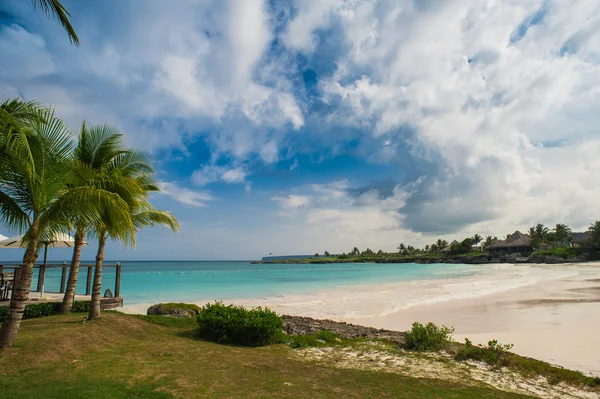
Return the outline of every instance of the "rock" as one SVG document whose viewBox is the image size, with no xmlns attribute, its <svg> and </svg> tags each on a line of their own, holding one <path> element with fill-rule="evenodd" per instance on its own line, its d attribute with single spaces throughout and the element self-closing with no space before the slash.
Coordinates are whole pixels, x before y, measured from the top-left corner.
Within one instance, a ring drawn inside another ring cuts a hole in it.
<svg viewBox="0 0 600 399">
<path fill-rule="evenodd" d="M 165 306 L 165 304 L 157 304 L 153 305 L 147 309 L 147 315 L 162 315 L 174 317 L 185 317 L 192 318 L 197 316 L 200 310 L 194 309 L 184 308 L 180 308 L 172 306 Z"/>
<path fill-rule="evenodd" d="M 330 320 L 315 319 L 308 317 L 283 315 L 283 328 L 286 333 L 292 335 L 312 335 L 323 330 L 327 330 L 339 335 L 347 339 L 354 338 L 385 339 L 398 344 L 403 344 L 405 340 L 405 333 L 396 331 L 381 329 L 350 324 L 343 322 L 338 322 Z"/>
</svg>

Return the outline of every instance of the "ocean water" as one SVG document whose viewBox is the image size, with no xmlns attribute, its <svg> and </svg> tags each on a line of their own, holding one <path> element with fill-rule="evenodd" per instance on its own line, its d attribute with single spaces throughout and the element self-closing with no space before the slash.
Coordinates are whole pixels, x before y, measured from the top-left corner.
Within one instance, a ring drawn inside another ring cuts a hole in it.
<svg viewBox="0 0 600 399">
<path fill-rule="evenodd" d="M 428 265 L 406 264 L 372 264 L 368 263 L 346 264 L 251 264 L 246 261 L 137 261 L 133 262 L 122 262 L 121 294 L 129 304 L 145 303 L 168 300 L 177 301 L 189 301 L 267 297 L 296 294 L 354 285 L 383 283 L 393 281 L 409 281 L 427 279 L 449 279 L 467 276 L 476 273 L 473 269 L 464 265 L 433 264 Z M 61 269 L 48 269 L 46 277 L 46 291 L 59 291 Z M 115 267 L 104 267 L 103 272 L 103 290 L 110 288 L 114 291 Z M 76 292 L 84 294 L 87 269 L 81 269 Z M 34 275 L 32 288 L 36 287 L 38 277 Z"/>
<path fill-rule="evenodd" d="M 121 295 L 124 299 L 126 309 L 142 311 L 150 304 L 171 301 L 203 304 L 217 299 L 247 305 L 269 306 L 281 312 L 318 317 L 336 317 L 342 319 L 360 318 L 386 314 L 414 305 L 463 298 L 470 298 L 536 283 L 542 280 L 567 277 L 573 270 L 557 270 L 518 265 L 406 264 L 264 264 L 254 265 L 247 262 L 222 262 L 141 261 L 137 262 L 122 262 Z M 58 291 L 60 283 L 60 269 L 48 269 L 46 281 L 46 291 Z M 106 267 L 103 274 L 103 291 L 109 287 L 114 291 L 115 268 Z M 76 293 L 85 293 L 86 269 L 81 269 Z M 34 275 L 34 288 L 37 280 Z"/>
</svg>

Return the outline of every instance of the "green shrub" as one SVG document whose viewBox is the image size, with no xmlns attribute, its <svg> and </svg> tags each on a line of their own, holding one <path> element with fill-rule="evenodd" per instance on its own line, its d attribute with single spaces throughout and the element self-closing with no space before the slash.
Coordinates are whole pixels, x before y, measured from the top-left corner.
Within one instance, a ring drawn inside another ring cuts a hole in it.
<svg viewBox="0 0 600 399">
<path fill-rule="evenodd" d="M 315 335 L 316 340 L 320 340 L 330 344 L 335 343 L 341 342 L 341 338 L 343 338 L 338 334 L 336 334 L 328 330 L 320 330 L 322 331 L 318 331 Z"/>
<path fill-rule="evenodd" d="M 28 319 L 54 315 L 59 313 L 60 306 L 61 302 L 46 302 L 44 303 L 26 305 L 23 314 L 23 319 Z M 75 313 L 84 313 L 89 312 L 90 306 L 90 301 L 74 301 L 72 312 Z M 0 306 L 0 321 L 4 320 L 8 312 L 9 306 Z"/>
<path fill-rule="evenodd" d="M 432 323 L 431 322 L 424 326 L 420 323 L 416 322 L 412 324 L 412 328 L 406 335 L 405 342 L 403 346 L 405 349 L 423 351 L 436 351 L 444 348 L 451 342 L 451 336 L 455 329 L 443 326 L 439 327 Z"/>
<path fill-rule="evenodd" d="M 88 313 L 90 310 L 90 306 L 91 302 L 89 301 L 74 301 L 73 304 L 72 309 L 72 313 Z"/>
<path fill-rule="evenodd" d="M 208 304 L 202 308 L 197 318 L 200 336 L 215 342 L 249 346 L 261 346 L 280 342 L 282 334 L 283 324 L 281 317 L 269 309 L 259 307 L 251 309 L 247 309 L 241 306 L 225 305 L 220 301 L 213 304 Z"/>
<path fill-rule="evenodd" d="M 487 346 L 479 345 L 475 347 L 469 339 L 465 339 L 465 345 L 458 349 L 453 358 L 458 361 L 471 360 L 482 361 L 494 367 L 505 367 L 518 372 L 527 377 L 534 377 L 543 376 L 551 384 L 556 384 L 561 382 L 565 382 L 571 384 L 588 386 L 593 388 L 600 387 L 600 378 L 584 376 L 581 372 L 553 366 L 545 362 L 538 360 L 519 356 L 510 352 L 514 346 L 511 344 L 502 345 L 496 340 L 489 341 Z"/>
</svg>

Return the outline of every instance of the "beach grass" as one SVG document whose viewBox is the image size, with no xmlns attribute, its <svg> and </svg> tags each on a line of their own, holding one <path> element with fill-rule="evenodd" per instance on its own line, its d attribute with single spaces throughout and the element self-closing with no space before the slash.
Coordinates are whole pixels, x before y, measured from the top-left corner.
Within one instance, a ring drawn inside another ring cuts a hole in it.
<svg viewBox="0 0 600 399">
<path fill-rule="evenodd" d="M 283 344 L 257 348 L 247 348 L 215 344 L 198 339 L 193 321 L 159 316 L 135 316 L 106 311 L 100 320 L 83 322 L 83 314 L 60 315 L 24 321 L 16 345 L 0 353 L 0 390 L 2 397 L 13 398 L 266 398 L 274 397 L 283 398 L 381 398 L 527 398 L 525 396 L 499 391 L 483 386 L 463 386 L 451 382 L 433 379 L 412 378 L 384 372 L 340 369 L 315 362 L 300 361 L 291 356 L 293 349 Z"/>
</svg>

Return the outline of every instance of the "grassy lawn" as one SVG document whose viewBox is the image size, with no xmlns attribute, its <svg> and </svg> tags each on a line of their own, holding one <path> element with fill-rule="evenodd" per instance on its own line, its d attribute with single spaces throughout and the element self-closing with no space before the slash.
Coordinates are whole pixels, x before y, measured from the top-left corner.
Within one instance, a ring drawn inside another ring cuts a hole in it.
<svg viewBox="0 0 600 399">
<path fill-rule="evenodd" d="M 409 378 L 390 373 L 339 369 L 289 358 L 291 348 L 281 345 L 259 348 L 245 348 L 219 345 L 196 339 L 193 323 L 159 317 L 139 317 L 107 312 L 100 321 L 81 323 L 83 315 L 65 315 L 25 320 L 15 346 L 0 353 L 0 398 L 271 398 L 474 398 L 525 398 L 526 396 L 506 393 L 484 387 L 469 387 L 438 380 Z"/>
</svg>

